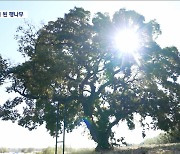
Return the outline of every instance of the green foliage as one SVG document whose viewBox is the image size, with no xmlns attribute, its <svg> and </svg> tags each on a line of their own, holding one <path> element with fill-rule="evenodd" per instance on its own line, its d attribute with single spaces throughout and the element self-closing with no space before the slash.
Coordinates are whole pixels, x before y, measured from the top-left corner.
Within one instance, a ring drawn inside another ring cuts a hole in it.
<svg viewBox="0 0 180 154">
<path fill-rule="evenodd" d="M 24 148 L 20 150 L 22 151 L 20 152 L 25 153 L 31 153 L 36 150 L 33 148 Z"/>
<path fill-rule="evenodd" d="M 40 152 L 35 153 L 37 154 L 54 154 L 55 153 L 54 148 L 48 147 L 44 149 Z M 60 152 L 57 153 L 60 154 Z"/>
<path fill-rule="evenodd" d="M 167 135 L 168 134 L 162 133 L 160 134 L 156 137 L 148 139 L 147 139 L 142 143 L 145 144 L 165 144 L 170 143 L 169 139 Z"/>
<path fill-rule="evenodd" d="M 176 130 L 168 132 L 169 133 L 161 133 L 156 137 L 148 139 L 147 139 L 142 143 L 145 144 L 161 144 L 176 143 L 180 143 L 180 132 L 179 128 L 178 131 L 176 128 Z"/>
<path fill-rule="evenodd" d="M 3 59 L 0 54 L 0 86 L 6 78 L 6 77 L 7 71 L 6 73 L 7 69 L 7 60 Z"/>
<path fill-rule="evenodd" d="M 62 18 L 49 22 L 36 32 L 32 26 L 28 24 L 28 29 L 19 27 L 18 31 L 22 33 L 16 37 L 19 43 L 19 50 L 28 60 L 23 63 L 11 68 L 8 76 L 12 84 L 7 90 L 9 93 L 15 92 L 20 95 L 13 100 L 9 100 L 1 107 L 3 120 L 17 120 L 19 125 L 26 127 L 32 130 L 45 123 L 47 129 L 51 135 L 55 135 L 57 106 L 60 111 L 58 116 L 59 122 L 58 130 L 62 133 L 64 116 L 66 119 L 66 130 L 71 131 L 83 122 L 85 122 L 93 140 L 98 143 L 96 150 L 107 149 L 111 149 L 113 145 L 118 145 L 119 140 L 115 139 L 115 133 L 110 129 L 121 121 L 126 121 L 129 128 L 135 129 L 133 113 L 139 113 L 142 118 L 140 121 L 143 127 L 147 126 L 144 122 L 146 115 L 153 118 L 153 126 L 167 131 L 180 122 L 179 115 L 180 85 L 176 82 L 179 76 L 180 56 L 179 51 L 174 47 L 169 47 L 162 49 L 156 42 L 156 37 L 161 34 L 160 26 L 155 20 L 146 22 L 144 17 L 134 11 L 129 11 L 125 9 L 121 9 L 115 13 L 111 20 L 110 15 L 99 12 L 92 19 L 90 12 L 83 9 L 75 7 Z M 117 31 L 125 28 L 136 28 L 141 38 L 141 45 L 137 53 L 138 57 L 115 48 L 114 38 Z M 24 103 L 23 113 L 19 113 L 16 106 Z M 140 63 L 137 62 L 137 58 Z"/>
<path fill-rule="evenodd" d="M 42 154 L 54 154 L 54 148 L 52 148 L 48 147 L 48 148 L 43 149 Z M 59 153 L 60 153 L 60 152 L 59 151 Z"/>
<path fill-rule="evenodd" d="M 179 127 L 175 127 L 172 131 L 171 129 L 167 134 L 168 138 L 169 136 L 170 143 L 180 143 L 180 128 Z"/>
</svg>

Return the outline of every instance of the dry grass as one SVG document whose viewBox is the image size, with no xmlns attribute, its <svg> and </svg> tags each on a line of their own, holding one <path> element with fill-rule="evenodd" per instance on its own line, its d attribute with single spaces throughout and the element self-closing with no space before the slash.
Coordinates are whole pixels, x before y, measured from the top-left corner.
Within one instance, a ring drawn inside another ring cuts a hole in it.
<svg viewBox="0 0 180 154">
<path fill-rule="evenodd" d="M 152 145 L 147 145 L 137 146 L 133 146 L 117 148 L 112 151 L 108 151 L 96 152 L 94 150 L 90 149 L 80 149 L 76 151 L 70 151 L 66 153 L 71 154 L 180 154 L 180 143 L 176 143 L 174 144 L 168 144 Z"/>
<path fill-rule="evenodd" d="M 112 151 L 109 151 L 95 152 L 94 149 L 80 149 L 66 148 L 66 149 L 65 153 L 68 154 L 180 154 L 180 143 L 176 143 L 174 144 L 165 144 L 153 145 L 131 146 L 126 147 L 116 148 Z M 29 153 L 25 153 L 28 154 L 54 154 L 54 148 L 50 147 L 49 147 L 45 149 L 44 149 L 40 152 L 34 152 L 36 151 Z M 60 147 L 58 150 L 58 154 L 62 154 L 62 150 Z M 0 152 L 1 154 L 1 150 Z"/>
<path fill-rule="evenodd" d="M 115 149 L 112 153 L 112 151 L 108 152 L 102 152 L 105 154 L 180 154 L 180 143 L 177 143 L 173 144 L 169 144 L 155 145 L 151 145 L 135 146 L 127 147 L 123 147 L 119 149 Z"/>
</svg>

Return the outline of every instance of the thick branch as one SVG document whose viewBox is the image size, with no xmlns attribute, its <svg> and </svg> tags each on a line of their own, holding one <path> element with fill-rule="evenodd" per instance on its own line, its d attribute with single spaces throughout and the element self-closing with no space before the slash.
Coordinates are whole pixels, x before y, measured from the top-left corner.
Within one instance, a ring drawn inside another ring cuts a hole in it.
<svg viewBox="0 0 180 154">
<path fill-rule="evenodd" d="M 25 94 L 26 89 L 25 85 L 23 91 L 22 92 L 16 89 L 17 83 L 16 79 L 13 87 L 13 90 L 21 95 L 21 96 L 32 99 L 39 99 L 40 97 L 29 94 Z"/>
</svg>

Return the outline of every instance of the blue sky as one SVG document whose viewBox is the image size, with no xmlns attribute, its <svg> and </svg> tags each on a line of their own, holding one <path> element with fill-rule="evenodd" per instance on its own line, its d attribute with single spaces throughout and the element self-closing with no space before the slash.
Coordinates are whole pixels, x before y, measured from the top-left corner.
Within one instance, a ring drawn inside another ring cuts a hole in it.
<svg viewBox="0 0 180 154">
<path fill-rule="evenodd" d="M 14 2 L 9 1 L 5 2 L 3 0 L 0 4 L 0 10 L 23 10 L 28 12 L 28 16 L 27 20 L 33 24 L 39 26 L 41 22 L 46 23 L 51 20 L 55 20 L 59 17 L 63 17 L 64 13 L 66 13 L 75 6 L 79 6 L 89 10 L 94 13 L 98 11 L 106 12 L 110 12 L 112 15 L 112 12 L 117 10 L 120 8 L 125 7 L 130 9 L 134 9 L 145 16 L 147 20 L 148 19 L 156 19 L 161 25 L 163 32 L 164 40 L 165 37 L 176 36 L 176 37 L 169 39 L 169 43 L 166 41 L 162 41 L 169 45 L 174 44 L 177 46 L 179 42 L 176 42 L 180 39 L 176 39 L 177 35 L 177 31 L 180 24 L 177 19 L 179 14 L 180 2 L 172 1 L 174 2 L 166 1 L 161 1 L 157 2 L 149 1 L 133 2 L 129 1 L 127 2 L 123 1 L 119 2 L 115 1 L 110 2 L 106 1 L 102 2 L 78 1 L 79 2 L 71 1 L 52 1 L 54 2 L 46 1 L 21 1 L 23 2 L 13 1 Z M 14 35 L 16 34 L 16 30 L 18 26 L 24 24 L 24 19 L 7 19 L 1 18 L 0 23 L 0 47 L 1 45 L 0 53 L 12 59 L 16 62 L 19 60 L 20 55 L 16 52 L 17 48 L 17 43 L 14 39 Z"/>
<path fill-rule="evenodd" d="M 41 22 L 46 23 L 51 20 L 55 20 L 59 17 L 63 17 L 65 12 L 66 13 L 75 6 L 84 8 L 91 11 L 93 15 L 97 11 L 105 12 L 109 12 L 111 14 L 121 8 L 133 9 L 134 10 L 145 16 L 147 21 L 151 19 L 157 19 L 157 21 L 160 25 L 163 32 L 158 41 L 162 47 L 167 46 L 176 45 L 180 51 L 180 21 L 178 21 L 180 14 L 180 1 L 157 1 L 159 2 L 151 1 L 110 1 L 91 1 L 77 1 L 79 2 L 71 1 L 12 1 L 14 2 L 8 1 L 0 1 L 0 10 L 22 10 L 27 11 L 28 17 L 26 20 L 37 26 L 37 27 L 41 25 Z M 13 147 L 41 147 L 54 146 L 55 140 L 50 137 L 43 126 L 34 131 L 30 132 L 28 130 L 10 122 L 4 122 L 0 121 L 0 146 Z M 24 19 L 6 19 L 0 18 L 0 53 L 3 57 L 11 60 L 14 64 L 22 61 L 23 59 L 21 55 L 17 52 L 18 46 L 17 41 L 13 39 L 16 32 L 17 27 L 24 24 Z M 76 132 L 67 136 L 67 143 L 69 146 L 78 147 L 80 142 L 82 147 L 95 146 L 92 142 L 87 139 L 87 135 L 82 137 L 83 128 L 74 131 Z M 133 131 L 128 131 L 126 126 L 123 123 L 121 128 L 122 128 L 124 133 L 130 141 L 130 138 L 133 143 L 138 143 L 142 141 L 141 134 L 141 130 L 139 127 Z M 5 87 L 0 87 L 0 105 L 7 99 L 13 97 L 3 92 Z M 156 136 L 158 132 L 148 132 L 148 137 Z M 132 135 L 134 135 L 133 140 Z"/>
</svg>

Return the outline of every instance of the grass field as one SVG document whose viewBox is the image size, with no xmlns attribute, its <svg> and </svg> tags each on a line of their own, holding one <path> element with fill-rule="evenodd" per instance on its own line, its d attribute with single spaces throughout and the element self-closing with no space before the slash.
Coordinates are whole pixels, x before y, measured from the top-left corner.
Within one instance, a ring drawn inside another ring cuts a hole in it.
<svg viewBox="0 0 180 154">
<path fill-rule="evenodd" d="M 65 153 L 68 154 L 180 154 L 180 143 L 175 143 L 173 144 L 164 144 L 154 145 L 130 146 L 126 147 L 116 148 L 112 151 L 108 151 L 96 152 L 92 149 L 80 149 L 66 148 L 66 149 Z M 21 149 L 14 151 L 11 150 L 13 149 L 5 149 L 3 153 L 0 149 L 0 153 L 7 154 L 11 154 L 15 152 L 15 154 L 50 154 L 54 154 L 54 148 L 52 147 L 47 147 L 49 148 L 42 149 L 37 151 L 37 149 L 27 148 L 29 149 Z M 62 150 L 60 147 L 58 150 L 58 154 L 62 154 Z M 10 151 L 8 152 L 7 150 L 8 150 Z"/>
<path fill-rule="evenodd" d="M 176 144 L 170 144 L 154 145 L 148 145 L 138 146 L 126 147 L 119 149 L 114 150 L 114 152 L 109 152 L 109 154 L 111 153 L 114 154 L 180 154 L 180 143 Z"/>
<path fill-rule="evenodd" d="M 108 151 L 96 152 L 92 149 L 81 149 L 77 150 L 73 149 L 70 148 L 66 149 L 66 153 L 71 154 L 180 154 L 180 143 L 174 143 L 176 144 L 171 144 L 153 145 L 149 145 L 135 146 L 125 147 L 117 148 L 112 151 Z M 51 154 L 49 153 L 45 153 L 41 152 L 43 153 L 37 153 L 40 154 Z M 60 149 L 59 150 L 59 154 L 61 154 L 62 153 Z"/>
</svg>

